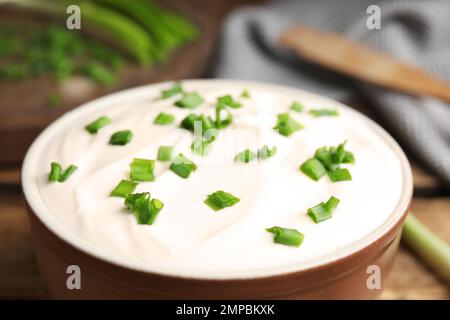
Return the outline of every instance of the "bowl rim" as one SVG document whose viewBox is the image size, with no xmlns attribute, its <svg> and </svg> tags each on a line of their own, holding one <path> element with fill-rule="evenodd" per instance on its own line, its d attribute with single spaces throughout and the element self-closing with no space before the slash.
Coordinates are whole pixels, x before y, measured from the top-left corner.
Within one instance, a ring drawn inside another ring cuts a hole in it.
<svg viewBox="0 0 450 320">
<path fill-rule="evenodd" d="M 400 146 L 383 128 L 365 115 L 354 109 L 328 97 L 297 88 L 262 82 L 227 79 L 187 79 L 181 81 L 189 85 L 215 82 L 216 83 L 230 83 L 242 85 L 244 88 L 254 86 L 285 90 L 314 97 L 331 102 L 337 105 L 366 123 L 372 130 L 384 140 L 389 147 L 398 157 L 402 171 L 403 183 L 401 194 L 397 204 L 388 218 L 383 224 L 355 244 L 351 244 L 338 250 L 332 259 L 323 256 L 313 259 L 313 263 L 302 267 L 296 263 L 285 266 L 271 268 L 271 271 L 244 272 L 230 276 L 208 275 L 193 272 L 180 274 L 169 270 L 162 271 L 152 269 L 148 262 L 131 259 L 127 260 L 124 256 L 97 246 L 87 240 L 82 238 L 67 228 L 53 215 L 46 208 L 40 196 L 36 183 L 29 177 L 42 151 L 40 145 L 47 139 L 63 120 L 76 115 L 98 104 L 106 105 L 111 102 L 150 88 L 156 89 L 164 87 L 174 81 L 169 81 L 144 85 L 112 93 L 90 101 L 74 108 L 55 120 L 43 130 L 30 146 L 24 159 L 21 172 L 21 179 L 24 196 L 29 207 L 36 217 L 46 228 L 60 239 L 82 252 L 108 263 L 131 270 L 168 277 L 203 280 L 234 280 L 266 278 L 273 276 L 282 276 L 297 272 L 310 271 L 323 268 L 338 261 L 342 260 L 364 250 L 377 242 L 401 223 L 406 216 L 413 192 L 413 183 L 411 167 L 407 158 Z"/>
</svg>

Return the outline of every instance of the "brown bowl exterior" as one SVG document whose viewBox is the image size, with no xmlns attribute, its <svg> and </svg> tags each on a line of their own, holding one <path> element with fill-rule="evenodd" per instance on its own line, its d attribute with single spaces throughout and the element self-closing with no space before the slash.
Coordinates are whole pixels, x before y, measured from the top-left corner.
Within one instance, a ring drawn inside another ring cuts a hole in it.
<svg viewBox="0 0 450 320">
<path fill-rule="evenodd" d="M 213 280 L 176 277 L 133 270 L 101 260 L 74 247 L 61 239 L 47 228 L 27 204 L 27 209 L 30 216 L 34 246 L 41 274 L 48 286 L 51 297 L 57 299 L 375 299 L 380 295 L 398 248 L 402 223 L 408 212 L 403 212 L 402 219 L 380 238 L 366 247 L 344 258 L 325 265 L 301 271 L 275 276 L 231 280 Z M 69 275 L 66 268 L 71 265 L 78 265 L 81 270 L 81 289 L 68 289 L 66 283 Z M 369 265 L 377 265 L 381 272 L 381 289 L 369 289 L 366 284 L 370 274 L 366 271 Z"/>
</svg>

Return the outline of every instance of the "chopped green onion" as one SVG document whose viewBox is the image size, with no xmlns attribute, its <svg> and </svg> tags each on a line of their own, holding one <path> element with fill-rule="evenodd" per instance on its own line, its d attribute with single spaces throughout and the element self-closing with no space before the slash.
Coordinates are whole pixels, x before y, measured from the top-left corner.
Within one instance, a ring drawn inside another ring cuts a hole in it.
<svg viewBox="0 0 450 320">
<path fill-rule="evenodd" d="M 104 116 L 101 116 L 101 117 L 86 126 L 85 128 L 88 132 L 92 134 L 96 134 L 101 128 L 111 123 L 111 121 L 108 117 Z"/>
<path fill-rule="evenodd" d="M 347 181 L 352 180 L 352 177 L 348 169 L 344 168 L 338 168 L 333 171 L 328 171 L 328 176 L 329 176 L 331 181 L 336 182 L 343 181 Z"/>
<path fill-rule="evenodd" d="M 138 224 L 152 225 L 160 211 L 163 209 L 164 205 L 160 200 L 156 199 L 151 199 L 149 192 L 143 192 L 145 193 L 128 194 L 125 199 L 124 203 L 127 208 L 132 211 L 136 219 Z"/>
<path fill-rule="evenodd" d="M 153 181 L 155 180 L 154 173 L 154 169 L 155 161 L 153 160 L 134 158 L 131 164 L 130 165 L 130 179 L 134 181 Z"/>
<path fill-rule="evenodd" d="M 331 196 L 328 201 L 324 204 L 331 210 L 337 209 L 336 208 L 340 202 L 341 201 L 337 198 L 333 196 Z"/>
<path fill-rule="evenodd" d="M 225 107 L 225 105 L 219 103 L 216 105 L 215 112 L 215 118 L 216 116 L 215 123 L 215 128 L 220 129 L 228 127 L 231 123 L 233 119 L 231 112 Z M 221 111 L 224 110 L 227 112 L 227 116 L 223 121 L 221 118 Z"/>
<path fill-rule="evenodd" d="M 331 148 L 323 147 L 316 150 L 314 157 L 322 163 L 325 168 L 329 171 L 333 171 L 337 169 L 339 165 L 339 163 L 334 162 L 332 157 L 332 153 L 330 149 Z"/>
<path fill-rule="evenodd" d="M 321 177 L 327 173 L 326 169 L 325 168 L 320 161 L 315 158 L 311 158 L 307 160 L 299 167 L 301 171 L 312 179 L 316 181 L 318 181 Z"/>
<path fill-rule="evenodd" d="M 241 94 L 240 96 L 243 98 L 245 98 L 250 99 L 251 97 L 251 96 L 248 90 L 246 88 Z"/>
<path fill-rule="evenodd" d="M 175 117 L 171 114 L 162 112 L 157 115 L 157 116 L 154 120 L 154 124 L 161 125 L 168 125 L 173 123 L 175 119 Z"/>
<path fill-rule="evenodd" d="M 161 91 L 161 95 L 163 99 L 166 99 L 179 94 L 183 93 L 183 89 L 180 82 L 175 82 L 171 88 L 164 90 Z"/>
<path fill-rule="evenodd" d="M 268 145 L 264 145 L 261 149 L 258 150 L 258 158 L 263 160 L 271 157 L 275 155 L 277 151 L 277 147 L 275 146 L 274 146 L 271 148 L 268 147 Z"/>
<path fill-rule="evenodd" d="M 304 108 L 303 105 L 296 101 L 291 104 L 290 109 L 297 112 L 302 112 Z"/>
<path fill-rule="evenodd" d="M 342 163 L 346 163 L 353 164 L 355 163 L 355 159 L 353 153 L 352 153 L 348 151 L 346 151 Z"/>
<path fill-rule="evenodd" d="M 313 223 L 319 223 L 326 220 L 331 218 L 333 212 L 339 203 L 341 201 L 333 196 L 329 198 L 329 199 L 326 203 L 322 202 L 319 204 L 313 207 L 308 209 L 307 212 L 308 216 L 315 222 Z"/>
<path fill-rule="evenodd" d="M 169 146 L 160 146 L 158 150 L 157 159 L 159 161 L 163 161 L 163 162 L 172 160 L 173 151 L 173 147 Z"/>
<path fill-rule="evenodd" d="M 122 197 L 124 198 L 129 194 L 133 193 L 138 184 L 138 183 L 132 181 L 126 180 L 121 180 L 117 186 L 111 191 L 110 196 L 113 197 Z"/>
<path fill-rule="evenodd" d="M 181 108 L 187 108 L 192 109 L 197 107 L 203 103 L 204 99 L 196 92 L 189 92 L 191 93 L 186 93 L 181 99 L 175 102 L 175 106 L 177 106 Z"/>
<path fill-rule="evenodd" d="M 62 172 L 60 176 L 58 181 L 60 182 L 64 182 L 65 181 L 77 170 L 77 166 L 73 165 L 71 165 L 63 172 Z"/>
<path fill-rule="evenodd" d="M 245 150 L 239 153 L 235 156 L 235 162 L 249 163 L 250 162 L 254 160 L 257 156 L 255 153 L 248 149 Z"/>
<path fill-rule="evenodd" d="M 54 182 L 59 181 L 59 179 L 62 169 L 61 165 L 55 162 L 52 162 L 51 165 L 51 169 L 48 179 L 50 182 Z"/>
<path fill-rule="evenodd" d="M 313 109 L 308 112 L 315 117 L 328 116 L 338 116 L 339 114 L 340 113 L 336 110 L 334 109 Z"/>
<path fill-rule="evenodd" d="M 209 206 L 209 207 L 215 211 L 217 211 L 234 205 L 240 201 L 240 199 L 236 197 L 229 193 L 219 190 L 207 196 L 209 197 L 203 202 Z"/>
<path fill-rule="evenodd" d="M 69 165 L 69 166 L 66 170 L 62 171 L 62 169 L 61 165 L 55 162 L 51 162 L 51 171 L 48 177 L 48 180 L 52 182 L 64 182 L 77 170 L 77 166 L 73 165 Z"/>
<path fill-rule="evenodd" d="M 239 102 L 233 99 L 234 98 L 230 95 L 224 95 L 226 96 L 222 96 L 217 99 L 217 104 L 219 105 L 223 105 L 232 108 L 238 108 L 242 107 L 242 104 Z"/>
<path fill-rule="evenodd" d="M 274 227 L 266 229 L 266 231 L 267 231 L 274 234 L 274 238 L 273 239 L 274 243 L 282 244 L 290 246 L 299 247 L 303 241 L 304 239 L 304 235 L 298 231 L 294 229 L 289 229 L 281 227 L 275 226 Z"/>
<path fill-rule="evenodd" d="M 196 153 L 199 155 L 204 156 L 208 154 L 210 150 L 210 146 L 214 139 L 211 141 L 209 141 L 200 137 L 196 138 L 195 138 L 191 145 L 191 149 Z"/>
<path fill-rule="evenodd" d="M 112 145 L 124 145 L 130 142 L 133 136 L 132 132 L 129 130 L 122 130 L 124 131 L 119 131 L 113 134 L 110 138 L 110 139 L 109 143 Z"/>
<path fill-rule="evenodd" d="M 181 127 L 192 132 L 194 132 L 196 127 L 196 125 L 201 127 L 202 132 L 204 133 L 208 130 L 214 128 L 213 124 L 210 118 L 207 117 L 202 114 L 201 115 L 189 114 L 188 116 L 181 121 L 180 126 Z"/>
<path fill-rule="evenodd" d="M 197 169 L 197 165 L 180 153 L 177 156 L 174 160 L 170 166 L 170 170 L 172 171 L 179 176 L 184 179 L 188 178 L 191 173 Z"/>
<path fill-rule="evenodd" d="M 293 134 L 295 132 L 303 128 L 303 125 L 302 125 L 291 117 L 288 113 L 283 113 L 278 115 L 277 125 L 273 128 L 276 130 L 282 135 L 285 136 L 289 136 Z"/>
</svg>

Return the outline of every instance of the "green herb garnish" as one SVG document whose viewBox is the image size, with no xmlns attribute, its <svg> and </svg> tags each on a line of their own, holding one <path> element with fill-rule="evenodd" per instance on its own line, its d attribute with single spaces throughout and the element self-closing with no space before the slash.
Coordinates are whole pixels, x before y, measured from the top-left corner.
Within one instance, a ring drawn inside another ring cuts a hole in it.
<svg viewBox="0 0 450 320">
<path fill-rule="evenodd" d="M 174 105 L 179 107 L 181 108 L 185 108 L 192 109 L 197 107 L 203 103 L 204 99 L 200 96 L 198 92 L 189 92 L 191 93 L 186 93 L 180 100 L 176 101 Z"/>
<path fill-rule="evenodd" d="M 234 98 L 230 95 L 224 95 L 226 96 L 222 96 L 217 99 L 217 104 L 220 105 L 226 106 L 232 108 L 238 108 L 242 107 L 242 104 L 239 102 L 233 99 Z"/>
<path fill-rule="evenodd" d="M 309 113 L 315 117 L 328 116 L 338 116 L 339 114 L 339 112 L 337 110 L 333 109 L 313 109 L 309 110 Z"/>
<path fill-rule="evenodd" d="M 333 212 L 339 203 L 341 201 L 333 196 L 332 195 L 326 203 L 322 202 L 319 204 L 313 207 L 308 209 L 307 212 L 308 216 L 315 222 L 313 223 L 319 223 L 323 221 L 331 218 Z"/>
<path fill-rule="evenodd" d="M 180 127 L 190 131 L 194 133 L 197 124 L 199 130 L 201 126 L 201 129 L 204 134 L 207 130 L 214 128 L 213 122 L 212 122 L 210 118 L 202 114 L 200 115 L 190 114 L 182 120 L 180 124 Z"/>
<path fill-rule="evenodd" d="M 51 170 L 48 179 L 51 182 L 64 182 L 77 170 L 77 166 L 73 165 L 69 165 L 67 169 L 63 171 L 61 165 L 55 162 L 51 162 Z"/>
<path fill-rule="evenodd" d="M 154 176 L 154 169 L 155 161 L 153 160 L 134 158 L 131 164 L 130 165 L 130 179 L 133 181 L 154 181 L 155 177 Z"/>
<path fill-rule="evenodd" d="M 191 173 L 197 169 L 197 165 L 180 153 L 177 156 L 173 161 L 170 166 L 170 170 L 172 171 L 179 176 L 184 179 L 188 178 Z"/>
<path fill-rule="evenodd" d="M 256 159 L 257 155 L 252 151 L 248 149 L 245 150 L 239 153 L 235 156 L 235 162 L 249 163 L 255 159 Z"/>
<path fill-rule="evenodd" d="M 167 125 L 171 124 L 175 121 L 175 117 L 171 114 L 162 112 L 157 115 L 157 116 L 154 120 L 154 124 L 161 125 Z"/>
<path fill-rule="evenodd" d="M 240 201 L 240 199 L 236 197 L 229 193 L 219 190 L 207 196 L 209 197 L 203 202 L 209 206 L 209 207 L 215 211 L 217 211 L 234 205 Z"/>
<path fill-rule="evenodd" d="M 48 178 L 49 181 L 54 182 L 58 181 L 61 173 L 62 169 L 61 165 L 55 162 L 52 162 L 51 165 L 51 170 L 49 175 Z"/>
<path fill-rule="evenodd" d="M 138 184 L 138 183 L 132 181 L 126 180 L 121 180 L 117 186 L 111 191 L 110 196 L 113 197 L 122 197 L 124 198 L 129 194 L 133 193 Z"/>
<path fill-rule="evenodd" d="M 173 147 L 169 146 L 160 146 L 158 150 L 157 159 L 159 161 L 165 162 L 173 160 L 172 159 L 173 151 Z"/>
<path fill-rule="evenodd" d="M 214 123 L 216 129 L 222 129 L 228 127 L 231 123 L 233 119 L 231 112 L 228 110 L 224 104 L 219 103 L 216 105 L 215 112 L 215 116 L 216 118 Z M 224 119 L 221 118 L 222 109 L 223 110 L 227 112 L 227 117 Z"/>
<path fill-rule="evenodd" d="M 318 181 L 321 177 L 327 173 L 332 182 L 345 181 L 352 180 L 349 170 L 344 168 L 340 168 L 340 165 L 344 163 L 354 163 L 355 159 L 353 153 L 345 150 L 346 141 L 345 141 L 336 147 L 322 147 L 316 150 L 314 157 L 307 160 L 300 166 L 300 170 L 314 180 Z"/>
<path fill-rule="evenodd" d="M 164 90 L 161 91 L 161 97 L 164 99 L 166 99 L 179 94 L 183 93 L 183 89 L 180 82 L 175 82 L 171 88 Z"/>
<path fill-rule="evenodd" d="M 298 102 L 293 102 L 290 107 L 291 110 L 298 112 L 302 112 L 304 108 L 303 105 Z"/>
<path fill-rule="evenodd" d="M 331 181 L 335 182 L 344 181 L 348 181 L 352 180 L 352 177 L 348 169 L 344 168 L 338 168 L 333 171 L 328 171 L 328 175 Z"/>
<path fill-rule="evenodd" d="M 288 113 L 283 113 L 278 115 L 277 125 L 273 128 L 276 130 L 282 135 L 287 137 L 291 135 L 295 132 L 303 128 L 303 125 L 302 125 L 291 117 Z"/>
<path fill-rule="evenodd" d="M 127 209 L 133 212 L 138 224 L 142 224 L 151 225 L 153 224 L 157 216 L 164 206 L 163 202 L 155 198 L 151 199 L 150 195 L 147 191 L 143 193 L 129 194 L 125 197 L 124 203 Z"/>
<path fill-rule="evenodd" d="M 268 145 L 264 145 L 261 149 L 258 150 L 258 158 L 264 160 L 271 157 L 275 155 L 277 151 L 277 147 L 275 146 L 274 146 L 271 148 L 268 147 Z"/>
<path fill-rule="evenodd" d="M 251 96 L 248 90 L 246 89 L 243 91 L 242 92 L 240 96 L 243 98 L 251 99 Z"/>
<path fill-rule="evenodd" d="M 86 126 L 85 128 L 88 132 L 92 134 L 96 134 L 101 128 L 111 123 L 111 121 L 108 117 L 104 116 L 102 116 L 98 118 L 98 119 L 91 123 Z"/>
<path fill-rule="evenodd" d="M 133 136 L 132 132 L 129 130 L 122 130 L 124 131 L 119 131 L 114 133 L 110 138 L 109 144 L 114 145 L 125 145 L 130 142 Z"/>
<path fill-rule="evenodd" d="M 290 246 L 299 247 L 303 241 L 304 239 L 304 235 L 298 231 L 294 229 L 289 229 L 276 226 L 272 227 L 265 230 L 267 231 L 274 234 L 274 238 L 273 239 L 274 243 L 282 244 Z"/>
<path fill-rule="evenodd" d="M 321 177 L 327 173 L 326 169 L 325 168 L 320 161 L 315 158 L 311 158 L 307 160 L 299 167 L 301 171 L 312 179 L 316 181 L 318 181 Z"/>
</svg>

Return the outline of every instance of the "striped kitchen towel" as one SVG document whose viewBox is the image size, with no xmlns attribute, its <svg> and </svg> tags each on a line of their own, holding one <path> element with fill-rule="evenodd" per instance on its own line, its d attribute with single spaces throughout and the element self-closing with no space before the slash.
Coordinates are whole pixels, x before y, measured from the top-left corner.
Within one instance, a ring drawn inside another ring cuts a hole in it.
<svg viewBox="0 0 450 320">
<path fill-rule="evenodd" d="M 439 177 L 450 189 L 450 106 L 433 98 L 418 98 L 361 83 L 309 64 L 278 46 L 277 42 L 280 32 L 296 24 L 305 24 L 323 30 L 343 33 L 349 38 L 376 49 L 384 51 L 406 62 L 414 65 L 450 82 L 450 0 L 396 0 L 388 1 L 360 0 L 318 0 L 314 1 L 298 0 L 276 1 L 264 7 L 244 7 L 233 12 L 225 21 L 219 53 L 219 58 L 214 70 L 214 77 L 263 81 L 287 85 L 313 91 L 343 101 L 356 92 L 363 95 L 370 101 L 383 124 L 407 150 Z M 378 4 L 381 9 L 381 29 L 369 30 L 366 24 L 369 15 L 366 11 L 369 5 Z"/>
</svg>

